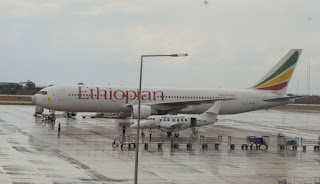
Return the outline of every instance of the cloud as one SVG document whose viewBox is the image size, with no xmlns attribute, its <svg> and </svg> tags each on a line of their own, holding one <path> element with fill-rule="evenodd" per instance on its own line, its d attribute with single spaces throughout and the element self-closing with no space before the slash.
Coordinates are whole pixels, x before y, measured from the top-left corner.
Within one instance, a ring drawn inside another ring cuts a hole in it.
<svg viewBox="0 0 320 184">
<path fill-rule="evenodd" d="M 53 1 L 32 1 L 34 0 L 26 1 L 15 0 L 12 0 L 8 1 L 2 1 L 0 2 L 1 10 L 1 14 L 0 12 L 1 17 L 5 17 L 19 19 L 34 18 L 38 19 L 41 14 L 46 14 L 46 15 L 54 13 L 58 11 L 59 11 L 60 6 L 56 3 Z"/>
</svg>

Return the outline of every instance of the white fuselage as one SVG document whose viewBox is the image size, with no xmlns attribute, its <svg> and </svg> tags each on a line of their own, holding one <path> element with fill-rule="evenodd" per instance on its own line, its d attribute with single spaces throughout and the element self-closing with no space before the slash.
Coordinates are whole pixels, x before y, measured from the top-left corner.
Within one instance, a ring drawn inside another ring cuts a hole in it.
<svg viewBox="0 0 320 184">
<path fill-rule="evenodd" d="M 137 105 L 139 100 L 138 95 L 139 93 L 136 87 L 99 86 L 88 86 L 80 85 L 78 86 L 53 86 L 42 89 L 41 91 L 32 98 L 33 103 L 45 108 L 59 111 L 76 112 L 110 112 L 121 113 L 130 115 L 131 111 L 130 105 Z M 219 114 L 230 114 L 241 113 L 261 109 L 265 109 L 276 106 L 290 103 L 290 100 L 274 101 L 263 101 L 266 99 L 281 97 L 273 93 L 249 89 L 237 90 L 215 89 L 195 89 L 173 88 L 143 88 L 142 95 L 142 104 L 152 104 L 168 102 L 177 102 L 197 100 L 234 98 L 234 100 L 223 101 L 221 107 Z M 190 105 L 182 109 L 170 111 L 170 113 L 197 114 L 200 114 L 204 112 L 212 106 L 212 103 L 200 103 L 197 105 Z M 153 109 L 151 114 L 159 114 L 158 109 Z"/>
<path fill-rule="evenodd" d="M 207 119 L 199 115 L 191 116 L 193 115 L 170 115 L 162 116 L 158 115 L 156 116 L 151 116 L 146 119 L 141 121 L 139 127 L 141 129 L 147 129 L 151 128 L 152 129 L 159 129 L 163 131 L 170 132 L 175 131 L 177 132 L 186 129 L 194 127 L 199 127 L 214 123 L 216 121 L 216 117 L 211 119 Z M 129 127 L 133 128 L 137 128 L 137 124 L 134 124 Z"/>
</svg>

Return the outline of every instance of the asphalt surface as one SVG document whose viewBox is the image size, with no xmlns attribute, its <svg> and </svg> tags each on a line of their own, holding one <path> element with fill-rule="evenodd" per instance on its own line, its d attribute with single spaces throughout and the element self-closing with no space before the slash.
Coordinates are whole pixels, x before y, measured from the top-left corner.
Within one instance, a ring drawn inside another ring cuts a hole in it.
<svg viewBox="0 0 320 184">
<path fill-rule="evenodd" d="M 219 121 L 214 125 L 210 125 L 206 127 L 200 127 L 199 134 L 208 137 L 223 136 L 223 142 L 217 151 L 211 144 L 208 149 L 203 150 L 197 139 L 191 150 L 187 149 L 185 144 L 180 144 L 179 149 L 171 148 L 170 143 L 162 145 L 162 149 L 158 149 L 157 145 L 152 143 L 147 150 L 141 143 L 139 151 L 139 183 L 219 183 L 224 184 L 249 183 L 277 183 L 285 178 L 288 182 L 312 180 L 320 176 L 320 151 L 313 151 L 313 146 L 307 147 L 307 151 L 303 151 L 300 146 L 297 151 L 292 149 L 278 150 L 277 145 L 277 134 L 281 133 L 291 137 L 302 137 L 306 139 L 318 139 L 320 132 L 320 111 L 308 111 L 264 110 L 235 115 L 218 116 Z M 56 122 L 46 122 L 40 117 L 33 117 L 34 106 L 0 105 L 0 183 L 133 183 L 135 154 L 135 149 L 127 146 L 122 148 L 112 146 L 114 138 L 121 134 L 123 125 L 127 126 L 126 135 L 136 133 L 128 127 L 134 121 L 130 119 L 90 118 L 83 118 L 84 113 L 68 119 L 58 115 Z M 240 146 L 236 146 L 236 150 L 230 150 L 228 143 L 228 136 L 243 138 L 247 136 L 264 136 L 270 136 L 269 148 L 241 150 Z M 187 137 L 191 133 L 187 130 L 180 133 L 180 137 Z M 166 134 L 153 129 L 153 137 Z M 61 133 L 58 137 L 58 125 L 61 121 Z"/>
</svg>

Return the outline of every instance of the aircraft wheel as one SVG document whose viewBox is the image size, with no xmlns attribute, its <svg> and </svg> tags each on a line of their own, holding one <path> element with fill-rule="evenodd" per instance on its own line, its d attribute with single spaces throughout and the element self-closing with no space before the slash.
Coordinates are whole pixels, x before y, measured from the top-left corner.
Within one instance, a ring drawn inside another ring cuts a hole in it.
<svg viewBox="0 0 320 184">
<path fill-rule="evenodd" d="M 192 148 L 192 146 L 189 142 L 187 145 L 187 148 Z"/>
<path fill-rule="evenodd" d="M 179 148 L 179 144 L 174 144 L 174 148 L 178 149 Z"/>
<path fill-rule="evenodd" d="M 219 145 L 217 144 L 215 144 L 215 149 L 219 149 Z"/>
</svg>

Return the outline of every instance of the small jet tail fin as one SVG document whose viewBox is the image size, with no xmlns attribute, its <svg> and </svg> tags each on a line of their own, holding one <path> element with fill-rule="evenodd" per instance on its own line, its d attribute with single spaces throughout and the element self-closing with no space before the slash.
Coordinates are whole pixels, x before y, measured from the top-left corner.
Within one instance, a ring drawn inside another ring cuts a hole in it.
<svg viewBox="0 0 320 184">
<path fill-rule="evenodd" d="M 285 95 L 286 91 L 287 88 L 300 55 L 301 55 L 302 49 L 291 49 L 276 65 L 257 82 L 258 83 L 249 89 L 252 89 L 261 90 L 281 95 Z"/>
<path fill-rule="evenodd" d="M 216 101 L 212 107 L 211 107 L 205 112 L 203 114 L 209 113 L 210 114 L 214 114 L 212 113 L 217 114 L 218 114 L 220 110 L 222 102 L 223 101 Z"/>
<path fill-rule="evenodd" d="M 215 122 L 218 114 L 220 110 L 222 103 L 222 101 L 216 101 L 212 107 L 211 107 L 206 111 L 202 114 L 199 116 L 201 116 L 208 120 L 209 121 Z"/>
</svg>

